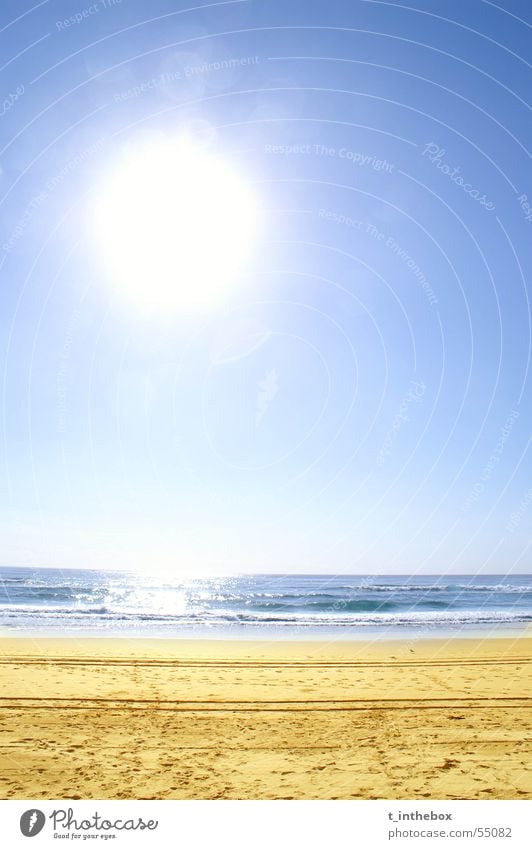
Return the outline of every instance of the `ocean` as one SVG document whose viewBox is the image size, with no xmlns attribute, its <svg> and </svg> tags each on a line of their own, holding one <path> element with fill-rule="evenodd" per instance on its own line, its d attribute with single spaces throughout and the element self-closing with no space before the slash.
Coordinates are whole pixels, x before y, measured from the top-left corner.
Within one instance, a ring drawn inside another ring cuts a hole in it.
<svg viewBox="0 0 532 849">
<path fill-rule="evenodd" d="M 173 578 L 167 574 L 160 577 L 128 572 L 64 569 L 4 568 L 0 568 L 0 634 L 8 635 L 185 637 L 189 638 L 340 639 L 383 637 L 468 635 L 517 633 L 532 622 L 532 575 L 451 576 L 321 575 L 255 575 L 224 577 Z"/>
</svg>

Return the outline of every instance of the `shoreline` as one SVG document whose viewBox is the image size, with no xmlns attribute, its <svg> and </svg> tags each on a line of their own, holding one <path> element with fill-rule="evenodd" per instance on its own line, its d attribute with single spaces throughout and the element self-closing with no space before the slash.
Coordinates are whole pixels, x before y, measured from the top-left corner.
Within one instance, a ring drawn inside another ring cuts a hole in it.
<svg viewBox="0 0 532 849">
<path fill-rule="evenodd" d="M 216 646 L 232 646 L 253 647 L 260 643 L 283 646 L 300 645 L 344 646 L 361 645 L 367 646 L 380 645 L 384 646 L 415 642 L 420 646 L 425 645 L 436 646 L 449 643 L 480 643 L 493 640 L 508 643 L 519 641 L 528 641 L 532 644 L 532 627 L 526 626 L 509 633 L 500 630 L 485 632 L 477 632 L 465 635 L 461 632 L 427 635 L 418 631 L 393 636 L 380 634 L 373 638 L 369 635 L 358 632 L 349 637 L 330 639 L 325 635 L 320 638 L 299 636 L 288 639 L 277 638 L 271 639 L 267 636 L 258 637 L 226 636 L 222 638 L 210 636 L 166 636 L 146 634 L 111 634 L 107 635 L 82 633 L 78 635 L 66 634 L 58 635 L 47 633 L 29 633 L 13 634 L 0 632 L 0 658 L 6 644 L 29 642 L 45 644 L 81 643 L 85 641 L 107 643 L 117 643 L 128 642 L 133 644 L 154 643 L 164 644 L 169 646 L 202 643 L 207 643 Z"/>
<path fill-rule="evenodd" d="M 152 798 L 157 799 L 407 799 L 532 798 L 530 747 L 532 736 L 532 703 L 530 683 L 532 636 L 511 638 L 362 641 L 229 641 L 164 639 L 1 637 L 0 642 L 1 798 L 60 799 Z"/>
<path fill-rule="evenodd" d="M 40 638 L 64 636 L 75 638 L 107 636 L 112 637 L 299 641 L 446 638 L 460 634 L 465 637 L 482 638 L 492 634 L 511 637 L 532 624 L 532 575 L 364 575 L 255 574 L 211 577 L 122 573 L 111 570 L 32 570 L 4 566 L 1 572 L 0 633 Z"/>
<path fill-rule="evenodd" d="M 15 631 L 0 627 L 0 641 L 15 639 L 46 641 L 59 639 L 68 640 L 108 640 L 180 642 L 275 643 L 344 643 L 433 642 L 453 640 L 518 639 L 532 637 L 532 625 L 524 622 L 510 624 L 463 625 L 459 628 L 443 627 L 431 628 L 399 626 L 342 627 L 330 628 L 323 627 L 295 628 L 274 627 L 268 628 L 254 628 L 250 626 L 231 629 L 214 629 L 201 626 L 193 630 L 182 629 L 173 634 L 149 629 L 143 631 L 104 629 L 66 630 L 62 629 Z"/>
</svg>

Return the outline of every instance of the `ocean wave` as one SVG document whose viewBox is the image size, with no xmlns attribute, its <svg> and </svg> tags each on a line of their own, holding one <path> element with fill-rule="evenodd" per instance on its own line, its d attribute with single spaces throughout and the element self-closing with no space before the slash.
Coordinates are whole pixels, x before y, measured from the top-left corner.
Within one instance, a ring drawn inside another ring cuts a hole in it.
<svg viewBox="0 0 532 849">
<path fill-rule="evenodd" d="M 58 570 L 25 571 L 5 568 L 0 583 L 0 626 L 13 630 L 51 629 L 57 632 L 111 630 L 153 634 L 157 630 L 176 635 L 185 628 L 234 630 L 268 628 L 271 635 L 277 627 L 287 633 L 289 629 L 352 629 L 379 626 L 391 629 L 395 626 L 451 629 L 462 626 L 492 626 L 532 622 L 532 581 L 530 575 L 470 576 L 466 575 L 412 576 L 265 576 L 241 576 L 222 578 L 170 579 L 129 573 L 73 571 L 69 573 Z"/>
<path fill-rule="evenodd" d="M 359 590 L 370 593 L 372 592 L 393 593 L 414 592 L 422 594 L 427 593 L 451 593 L 472 592 L 512 594 L 532 593 L 532 585 L 519 585 L 517 586 L 508 584 L 488 585 L 460 584 L 433 584 L 429 585 L 421 584 L 369 584 L 355 585 L 344 589 L 355 590 Z"/>
<path fill-rule="evenodd" d="M 21 605 L 10 605 L 0 605 L 0 619 L 4 616 L 15 616 L 26 615 L 46 617 L 55 616 L 61 616 L 66 617 L 74 615 L 114 615 L 114 611 L 104 606 L 87 606 L 63 607 L 56 605 L 34 605 L 29 604 Z"/>
<path fill-rule="evenodd" d="M 377 593 L 390 594 L 415 593 L 422 595 L 432 593 L 482 593 L 519 594 L 532 593 L 532 585 L 512 585 L 508 584 L 486 585 L 460 584 L 378 584 L 364 583 L 366 584 L 332 587 L 324 586 L 323 590 L 310 590 L 302 589 L 298 592 L 269 592 L 243 591 L 239 593 L 220 593 L 213 597 L 220 601 L 233 601 L 265 598 L 272 599 L 297 600 L 317 597 L 335 599 L 343 593 L 361 593 L 366 594 Z"/>
<path fill-rule="evenodd" d="M 519 594 L 532 593 L 532 584 L 513 584 L 509 583 L 489 584 L 461 583 L 370 583 L 331 585 L 324 582 L 311 589 L 305 587 L 274 590 L 257 590 L 244 585 L 241 590 L 221 591 L 219 587 L 210 586 L 199 592 L 196 587 L 178 583 L 171 585 L 150 585 L 145 588 L 140 584 L 115 584 L 105 581 L 91 583 L 79 580 L 71 582 L 24 578 L 0 578 L 0 590 L 3 585 L 7 591 L 11 586 L 18 591 L 19 588 L 40 593 L 92 594 L 111 590 L 117 587 L 122 591 L 148 589 L 155 592 L 184 592 L 192 598 L 203 599 L 224 602 L 229 601 L 236 602 L 251 599 L 269 599 L 298 600 L 306 598 L 319 598 L 335 600 L 343 594 L 360 594 L 383 593 L 392 594 L 415 593 L 422 595 L 432 593 L 476 593 Z"/>
<path fill-rule="evenodd" d="M 267 612 L 237 611 L 228 612 L 212 611 L 189 611 L 177 614 L 159 612 L 129 611 L 102 606 L 96 607 L 70 607 L 15 606 L 0 606 L 0 622 L 5 624 L 12 620 L 23 620 L 27 623 L 52 621 L 67 623 L 74 620 L 92 619 L 104 623 L 120 622 L 157 623 L 175 624 L 180 626 L 195 625 L 221 626 L 234 624 L 245 625 L 271 625 L 313 627 L 324 627 L 378 625 L 443 625 L 511 623 L 532 621 L 532 613 L 525 610 L 500 610 L 488 611 L 480 609 L 475 611 L 426 610 L 396 611 L 361 611 L 348 613 L 322 612 L 318 613 L 300 612 Z"/>
</svg>

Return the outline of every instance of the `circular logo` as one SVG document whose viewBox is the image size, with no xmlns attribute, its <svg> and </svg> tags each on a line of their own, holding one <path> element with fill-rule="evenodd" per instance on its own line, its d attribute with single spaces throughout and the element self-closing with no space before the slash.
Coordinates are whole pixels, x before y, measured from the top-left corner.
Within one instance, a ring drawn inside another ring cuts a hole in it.
<svg viewBox="0 0 532 849">
<path fill-rule="evenodd" d="M 37 809 L 30 809 L 23 813 L 20 819 L 20 829 L 23 835 L 27 837 L 33 837 L 40 833 L 45 824 L 46 818 L 44 813 Z"/>
</svg>

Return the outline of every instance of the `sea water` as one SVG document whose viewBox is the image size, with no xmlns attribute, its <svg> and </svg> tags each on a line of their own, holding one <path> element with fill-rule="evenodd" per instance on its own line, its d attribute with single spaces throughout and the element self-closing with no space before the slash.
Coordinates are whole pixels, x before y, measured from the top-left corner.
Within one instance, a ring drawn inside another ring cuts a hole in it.
<svg viewBox="0 0 532 849">
<path fill-rule="evenodd" d="M 524 630 L 532 621 L 532 575 L 437 575 L 426 576 L 347 575 L 245 575 L 221 577 L 188 577 L 115 571 L 14 568 L 0 568 L 0 630 L 5 636 L 31 634 L 63 636 L 130 636 L 224 638 L 304 639 L 311 638 L 338 639 L 383 637 L 469 635 L 478 633 L 500 635 Z"/>
</svg>

